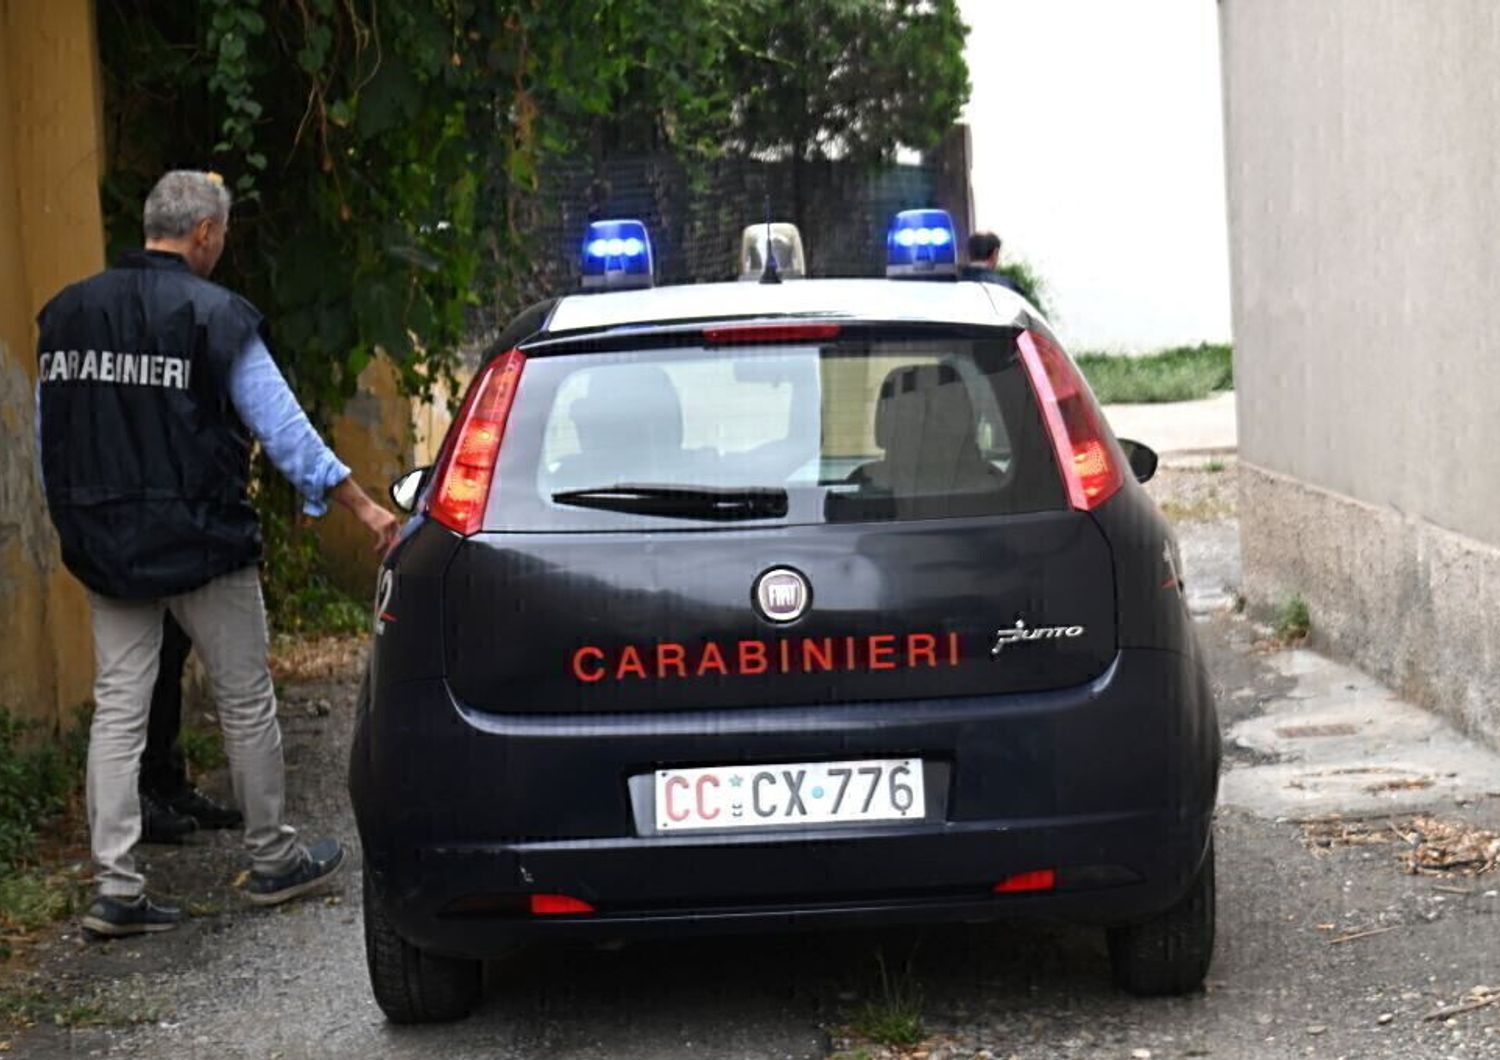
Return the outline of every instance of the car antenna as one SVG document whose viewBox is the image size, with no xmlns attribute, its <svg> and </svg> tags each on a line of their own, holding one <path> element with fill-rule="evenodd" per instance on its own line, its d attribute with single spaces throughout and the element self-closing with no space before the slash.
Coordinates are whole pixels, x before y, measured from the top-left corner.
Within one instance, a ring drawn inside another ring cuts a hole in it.
<svg viewBox="0 0 1500 1060">
<path fill-rule="evenodd" d="M 765 267 L 759 280 L 760 284 L 778 284 L 782 283 L 776 258 L 772 236 L 771 205 L 771 199 L 768 194 L 765 199 L 766 226 L 767 246 Z"/>
</svg>

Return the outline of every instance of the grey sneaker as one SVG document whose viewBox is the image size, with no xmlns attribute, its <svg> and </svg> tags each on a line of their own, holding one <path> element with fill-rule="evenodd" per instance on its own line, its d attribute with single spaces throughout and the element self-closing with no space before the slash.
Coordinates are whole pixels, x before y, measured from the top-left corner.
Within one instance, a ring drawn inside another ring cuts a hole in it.
<svg viewBox="0 0 1500 1060">
<path fill-rule="evenodd" d="M 247 896 L 252 903 L 259 905 L 275 905 L 309 892 L 320 886 L 341 868 L 345 859 L 345 849 L 337 839 L 322 839 L 309 847 L 299 862 L 284 872 L 273 875 L 253 872 L 246 887 Z"/>
<path fill-rule="evenodd" d="M 112 938 L 167 931 L 177 927 L 182 918 L 180 909 L 155 905 L 144 894 L 132 900 L 106 896 L 97 897 L 82 918 L 81 925 L 87 933 L 99 937 Z"/>
</svg>

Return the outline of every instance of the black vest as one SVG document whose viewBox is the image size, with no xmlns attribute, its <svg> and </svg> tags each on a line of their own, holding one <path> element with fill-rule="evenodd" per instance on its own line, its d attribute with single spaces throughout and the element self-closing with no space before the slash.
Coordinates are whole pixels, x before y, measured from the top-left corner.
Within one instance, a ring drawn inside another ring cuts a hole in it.
<svg viewBox="0 0 1500 1060">
<path fill-rule="evenodd" d="M 231 364 L 253 337 L 265 339 L 262 315 L 245 299 L 192 273 L 184 259 L 174 254 L 146 250 L 125 255 L 116 266 L 62 290 L 38 314 L 41 463 L 50 515 L 59 533 L 64 564 L 89 588 L 107 597 L 141 599 L 180 594 L 259 561 L 261 541 L 257 517 L 248 497 L 251 438 L 231 404 L 227 383 Z"/>
</svg>

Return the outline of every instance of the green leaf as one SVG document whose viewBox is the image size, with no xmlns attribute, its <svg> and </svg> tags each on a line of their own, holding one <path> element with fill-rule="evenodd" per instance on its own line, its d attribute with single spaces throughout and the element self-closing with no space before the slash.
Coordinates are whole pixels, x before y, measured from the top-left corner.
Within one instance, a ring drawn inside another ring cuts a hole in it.
<svg viewBox="0 0 1500 1060">
<path fill-rule="evenodd" d="M 279 272 L 275 286 L 278 309 L 307 306 L 316 303 L 328 277 L 341 274 L 347 266 L 341 261 L 342 249 L 337 243 L 334 232 L 323 228 L 311 228 L 281 250 L 278 256 Z"/>
<path fill-rule="evenodd" d="M 407 243 L 386 246 L 386 253 L 393 258 L 407 263 L 430 272 L 435 272 L 439 270 L 443 263 L 441 259 L 418 246 Z"/>
<path fill-rule="evenodd" d="M 354 119 L 354 111 L 347 100 L 340 99 L 334 102 L 329 108 L 328 112 L 329 120 L 339 127 L 348 127 Z"/>
<path fill-rule="evenodd" d="M 253 168 L 257 170 L 264 171 L 267 166 L 267 160 L 264 154 L 258 153 L 251 153 L 246 156 L 245 161 Z"/>
<path fill-rule="evenodd" d="M 278 352 L 282 358 L 294 361 L 304 355 L 315 334 L 317 319 L 315 312 L 311 309 L 305 309 L 279 315 L 274 323 Z"/>
<path fill-rule="evenodd" d="M 354 322 L 351 315 L 352 307 L 348 299 L 342 299 L 336 302 L 325 303 L 319 307 L 317 315 L 317 332 L 320 345 L 331 354 L 337 356 L 350 349 L 354 342 L 355 332 Z"/>
<path fill-rule="evenodd" d="M 316 25 L 308 33 L 307 38 L 308 46 L 318 54 L 320 67 L 327 58 L 332 45 L 332 32 L 327 25 Z"/>
<path fill-rule="evenodd" d="M 373 360 L 373 352 L 369 346 L 361 344 L 348 350 L 344 360 L 345 374 L 356 379 Z"/>
<path fill-rule="evenodd" d="M 356 132 L 363 139 L 370 139 L 401 125 L 414 121 L 419 113 L 422 97 L 422 89 L 404 62 L 397 58 L 384 63 L 373 79 L 360 95 L 356 116 Z"/>
<path fill-rule="evenodd" d="M 383 280 L 368 280 L 355 285 L 353 301 L 358 331 L 361 337 L 383 349 L 396 360 L 403 360 L 411 351 L 410 341 L 397 310 L 398 298 L 395 290 Z"/>
<path fill-rule="evenodd" d="M 413 302 L 407 315 L 406 325 L 409 332 L 415 334 L 418 342 L 424 346 L 428 344 L 429 338 L 437 332 L 437 321 L 431 305 L 427 298 L 419 296 Z"/>
</svg>

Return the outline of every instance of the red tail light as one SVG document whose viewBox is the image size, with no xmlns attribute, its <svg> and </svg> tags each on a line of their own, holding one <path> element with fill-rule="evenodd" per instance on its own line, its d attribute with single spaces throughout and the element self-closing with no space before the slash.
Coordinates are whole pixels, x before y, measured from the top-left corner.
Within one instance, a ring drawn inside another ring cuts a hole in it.
<svg viewBox="0 0 1500 1060">
<path fill-rule="evenodd" d="M 492 486 L 502 438 L 525 362 L 525 356 L 517 349 L 489 362 L 475 382 L 459 412 L 439 460 L 435 483 L 428 505 L 428 512 L 439 523 L 464 536 L 472 535 L 480 529 Z"/>
<path fill-rule="evenodd" d="M 1019 338 L 1019 347 L 1034 390 L 1038 398 L 1056 453 L 1059 467 L 1068 488 L 1070 503 L 1076 509 L 1086 511 L 1099 507 L 1122 487 L 1124 457 L 1105 426 L 1102 414 L 1076 367 L 1061 349 L 1043 335 L 1027 330 Z"/>
<path fill-rule="evenodd" d="M 1056 873 L 1054 869 L 1043 869 L 1012 875 L 994 885 L 993 892 L 998 894 L 1048 891 L 1056 888 Z"/>
<path fill-rule="evenodd" d="M 786 343 L 831 340 L 840 336 L 842 326 L 838 324 L 823 323 L 801 324 L 742 325 L 706 328 L 703 333 L 705 345 L 744 345 Z"/>
<path fill-rule="evenodd" d="M 584 901 L 566 895 L 554 894 L 531 894 L 530 899 L 530 913 L 537 916 L 589 914 L 596 912 L 595 907 Z"/>
</svg>

